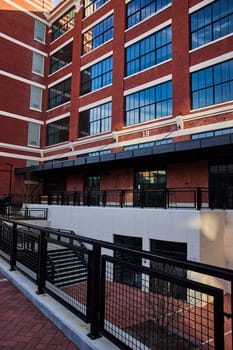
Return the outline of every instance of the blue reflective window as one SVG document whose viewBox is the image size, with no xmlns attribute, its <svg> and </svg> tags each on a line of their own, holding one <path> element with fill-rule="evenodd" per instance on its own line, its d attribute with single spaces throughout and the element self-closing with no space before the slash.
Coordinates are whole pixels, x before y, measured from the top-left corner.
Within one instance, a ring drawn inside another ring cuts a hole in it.
<svg viewBox="0 0 233 350">
<path fill-rule="evenodd" d="M 199 108 L 215 104 L 223 103 L 229 101 L 233 99 L 233 59 L 225 62 L 206 68 L 191 74 L 192 88 L 192 109 Z"/>
<path fill-rule="evenodd" d="M 199 10 L 191 14 L 190 22 L 191 30 L 191 49 L 199 47 L 212 41 L 220 38 L 233 32 L 233 0 L 217 0 Z"/>
<path fill-rule="evenodd" d="M 125 124 L 126 126 L 144 122 L 158 118 L 168 116 L 172 114 L 172 82 L 170 81 L 135 93 L 130 95 L 126 96 L 125 101 Z"/>
<path fill-rule="evenodd" d="M 144 148 L 157 146 L 167 144 L 171 144 L 173 142 L 172 139 L 163 139 L 165 140 L 161 140 L 149 142 L 140 144 L 136 144 L 127 146 L 124 146 L 123 149 L 124 151 L 131 150 L 140 149 Z"/>
<path fill-rule="evenodd" d="M 84 0 L 84 15 L 85 17 L 90 15 L 100 8 L 101 6 L 105 4 L 108 0 Z"/>
<path fill-rule="evenodd" d="M 128 76 L 150 67 L 157 64 L 167 60 L 171 58 L 172 54 L 172 33 L 171 26 L 169 26 L 132 45 L 126 48 L 126 76 Z"/>
<path fill-rule="evenodd" d="M 111 130 L 112 112 L 112 104 L 110 101 L 109 103 L 103 104 L 85 111 L 79 113 L 79 135 L 77 136 L 81 137 L 98 134 L 101 133 L 106 132 Z"/>
<path fill-rule="evenodd" d="M 112 15 L 107 18 L 93 27 L 83 34 L 83 40 L 82 38 L 83 46 L 83 54 L 87 53 L 94 49 L 103 44 L 107 41 L 113 38 L 113 15 Z"/>
<path fill-rule="evenodd" d="M 233 133 L 233 128 L 228 128 L 226 129 L 220 129 L 218 130 L 205 132 L 201 133 L 193 134 L 192 137 L 193 140 L 197 139 L 201 139 L 211 137 L 224 135 L 231 134 Z"/>
<path fill-rule="evenodd" d="M 81 95 L 94 91 L 112 83 L 112 57 L 109 57 L 104 60 L 86 69 L 81 72 L 81 86 L 80 93 Z"/>
<path fill-rule="evenodd" d="M 128 3 L 126 7 L 127 17 L 127 21 L 126 25 L 128 29 L 129 28 L 135 25 L 141 21 L 152 15 L 158 11 L 171 4 L 172 0 L 133 0 Z"/>
</svg>

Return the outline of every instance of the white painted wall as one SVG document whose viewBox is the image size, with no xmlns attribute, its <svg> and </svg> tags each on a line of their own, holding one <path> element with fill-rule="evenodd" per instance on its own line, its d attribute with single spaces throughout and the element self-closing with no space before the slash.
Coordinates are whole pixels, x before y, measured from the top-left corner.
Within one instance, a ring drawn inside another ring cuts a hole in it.
<svg viewBox="0 0 233 350">
<path fill-rule="evenodd" d="M 51 226 L 52 227 L 74 230 L 77 234 L 97 239 L 113 242 L 113 234 L 132 236 L 143 238 L 143 249 L 149 250 L 150 246 L 150 239 L 158 239 L 165 240 L 188 243 L 188 259 L 195 261 L 200 261 L 200 212 L 193 210 L 172 210 L 129 208 L 115 208 L 64 206 L 51 205 L 48 208 L 48 219 Z"/>
<path fill-rule="evenodd" d="M 48 221 L 46 225 L 57 228 L 69 229 L 74 231 L 78 234 L 92 238 L 113 242 L 113 238 L 114 234 L 131 236 L 143 238 L 143 250 L 149 250 L 150 246 L 150 239 L 156 239 L 187 243 L 188 247 L 188 259 L 194 261 L 199 261 L 224 267 L 233 268 L 233 211 L 228 210 L 204 210 L 200 211 L 185 209 L 183 210 L 171 209 L 123 208 L 97 207 L 47 205 L 41 205 L 42 208 L 48 207 Z M 27 207 L 39 207 L 39 205 L 28 204 Z"/>
<path fill-rule="evenodd" d="M 188 250 L 187 255 L 188 260 L 195 261 L 228 268 L 233 269 L 233 211 L 215 210 L 205 210 L 199 211 L 186 209 L 184 210 L 170 209 L 124 208 L 67 206 L 48 205 L 48 221 L 46 225 L 57 228 L 74 230 L 77 234 L 91 238 L 112 242 L 114 234 L 138 237 L 142 237 L 144 250 L 150 250 L 150 239 L 156 239 L 187 243 Z M 222 287 L 227 291 L 229 288 L 221 283 L 214 281 L 214 285 Z M 201 279 L 204 283 L 212 284 L 214 279 Z M 193 279 L 199 279 L 194 272 L 188 276 Z M 27 207 L 39 207 L 31 204 Z M 46 208 L 45 204 L 40 207 Z"/>
</svg>

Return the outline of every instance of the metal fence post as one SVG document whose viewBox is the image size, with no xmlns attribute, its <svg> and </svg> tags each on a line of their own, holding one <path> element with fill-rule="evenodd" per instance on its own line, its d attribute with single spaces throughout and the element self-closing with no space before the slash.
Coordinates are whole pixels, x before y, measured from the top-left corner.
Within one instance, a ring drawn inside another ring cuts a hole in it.
<svg viewBox="0 0 233 350">
<path fill-rule="evenodd" d="M 46 263 L 47 253 L 47 249 L 46 232 L 41 231 L 40 234 L 39 238 L 38 257 L 38 263 L 37 278 L 38 291 L 35 293 L 40 294 L 44 293 L 46 276 Z"/>
<path fill-rule="evenodd" d="M 201 188 L 199 187 L 197 187 L 197 196 L 196 200 L 197 204 L 197 210 L 200 210 L 202 207 L 202 195 Z"/>
<path fill-rule="evenodd" d="M 88 283 L 88 289 L 90 304 L 88 314 L 90 321 L 90 332 L 88 335 L 91 339 L 95 339 L 100 337 L 100 309 L 99 311 L 100 305 L 100 285 L 101 283 L 100 278 L 101 272 L 100 274 L 101 269 L 100 264 L 101 251 L 101 247 L 94 244 L 92 254 L 90 254 L 91 259 L 89 264 Z"/>
<path fill-rule="evenodd" d="M 223 296 L 223 292 L 221 289 L 218 294 L 218 299 L 214 298 L 214 333 L 215 349 L 224 349 L 224 311 L 223 307 L 224 301 Z"/>
<path fill-rule="evenodd" d="M 11 243 L 10 260 L 10 271 L 15 271 L 16 263 L 17 244 L 17 227 L 16 223 L 13 223 L 12 232 Z"/>
</svg>

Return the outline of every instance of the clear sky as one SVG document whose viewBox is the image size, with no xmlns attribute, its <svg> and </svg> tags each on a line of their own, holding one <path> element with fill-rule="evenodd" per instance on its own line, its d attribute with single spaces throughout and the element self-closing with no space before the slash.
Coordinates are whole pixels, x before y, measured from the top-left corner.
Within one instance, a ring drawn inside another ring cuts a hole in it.
<svg viewBox="0 0 233 350">
<path fill-rule="evenodd" d="M 53 0 L 52 3 L 53 6 L 55 6 L 62 0 Z"/>
</svg>

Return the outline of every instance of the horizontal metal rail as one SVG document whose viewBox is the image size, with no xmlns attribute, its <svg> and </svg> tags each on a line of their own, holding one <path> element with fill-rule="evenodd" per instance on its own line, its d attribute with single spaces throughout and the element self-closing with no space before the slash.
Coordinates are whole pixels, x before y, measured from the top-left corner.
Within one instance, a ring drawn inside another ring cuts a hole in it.
<svg viewBox="0 0 233 350">
<path fill-rule="evenodd" d="M 52 229 L 6 219 L 1 219 L 0 230 L 0 248 L 4 253 L 4 258 L 7 254 L 11 269 L 19 268 L 19 263 L 32 270 L 36 275 L 34 279 L 38 286 L 38 293 L 49 292 L 68 307 L 85 321 L 90 323 L 90 337 L 95 338 L 103 334 L 112 332 L 106 331 L 106 324 L 113 323 L 112 319 L 105 319 L 106 312 L 111 312 L 111 309 L 106 309 L 108 301 L 109 289 L 106 293 L 107 288 L 120 286 L 121 291 L 134 291 L 131 297 L 133 302 L 135 294 L 141 293 L 147 296 L 154 292 L 152 300 L 156 302 L 155 294 L 163 297 L 165 285 L 166 298 L 173 300 L 182 299 L 183 315 L 185 307 L 184 302 L 188 304 L 188 300 L 195 294 L 195 303 L 198 303 L 199 286 L 201 286 L 201 294 L 209 295 L 207 304 L 212 305 L 211 324 L 214 331 L 202 339 L 203 344 L 213 336 L 212 344 L 221 344 L 218 348 L 214 345 L 216 350 L 222 348 L 221 339 L 215 338 L 216 328 L 222 327 L 220 318 L 230 319 L 232 328 L 232 314 L 233 300 L 232 296 L 233 282 L 233 270 L 190 261 L 185 261 L 152 254 L 147 251 L 134 250 L 115 244 L 78 235 L 71 231 Z M 230 308 L 225 309 L 218 293 L 223 293 L 223 289 L 216 291 L 215 279 L 226 281 L 231 290 L 230 301 Z M 114 258 L 119 252 L 123 256 L 128 256 L 140 258 L 141 264 L 132 263 Z M 212 276 L 213 285 L 203 285 L 203 276 Z M 121 336 L 126 328 L 118 334 L 116 341 L 113 334 L 108 334 L 109 338 L 115 342 L 122 342 Z M 132 283 L 128 284 L 124 280 L 123 276 L 133 275 Z M 181 270 L 185 272 L 185 278 L 178 275 Z M 134 349 L 127 343 L 124 348 Z M 176 326 L 174 325 L 172 333 L 176 333 Z M 208 349 L 208 345 L 203 345 L 203 349 Z M 211 303 L 210 296 L 214 298 Z M 172 321 L 175 325 L 177 319 Z M 126 331 L 133 332 L 131 328 Z M 105 271 L 100 268 L 105 266 Z M 191 295 L 187 290 L 192 290 Z M 155 285 L 153 281 L 159 281 Z M 170 332 L 170 326 L 166 330 Z M 106 264 L 110 264 L 107 269 Z M 201 299 L 203 304 L 205 299 Z"/>
</svg>

